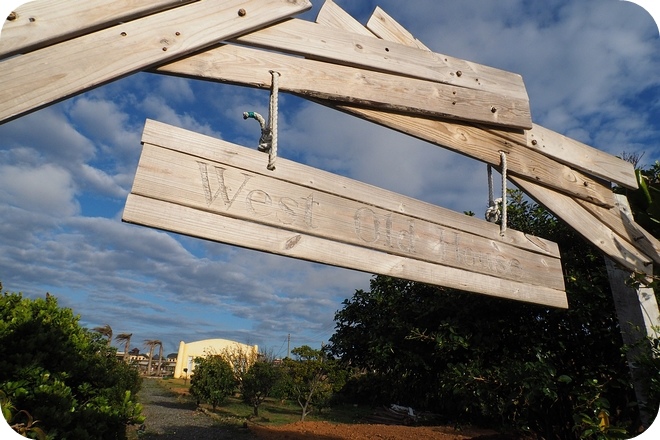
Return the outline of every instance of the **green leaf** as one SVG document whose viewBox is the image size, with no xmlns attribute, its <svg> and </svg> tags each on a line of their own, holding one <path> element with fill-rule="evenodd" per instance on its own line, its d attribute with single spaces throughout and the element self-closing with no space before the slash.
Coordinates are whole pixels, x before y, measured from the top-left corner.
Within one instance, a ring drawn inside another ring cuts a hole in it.
<svg viewBox="0 0 660 440">
<path fill-rule="evenodd" d="M 573 381 L 571 377 L 567 375 L 560 375 L 558 379 L 559 382 L 568 384 L 572 382 Z"/>
</svg>

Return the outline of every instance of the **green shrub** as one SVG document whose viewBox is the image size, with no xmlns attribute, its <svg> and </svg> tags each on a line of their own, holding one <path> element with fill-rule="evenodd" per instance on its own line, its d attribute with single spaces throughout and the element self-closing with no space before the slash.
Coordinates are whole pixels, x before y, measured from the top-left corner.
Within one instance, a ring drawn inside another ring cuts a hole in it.
<svg viewBox="0 0 660 440">
<path fill-rule="evenodd" d="M 229 363 L 220 355 L 210 355 L 208 356 L 195 359 L 195 367 L 191 381 L 190 394 L 197 399 L 197 404 L 204 402 L 211 404 L 214 410 L 221 403 L 233 392 L 237 385 L 235 378 L 233 369 Z"/>
<path fill-rule="evenodd" d="M 59 307 L 56 298 L 48 294 L 45 299 L 26 299 L 21 294 L 4 292 L 0 298 L 0 389 L 16 409 L 30 414 L 49 438 L 66 439 L 125 439 L 125 425 L 143 422 L 140 405 L 134 400 L 140 386 L 140 379 L 137 372 L 116 358 L 115 349 L 108 347 L 106 342 L 99 335 L 80 326 L 78 317 L 69 309 Z"/>
</svg>

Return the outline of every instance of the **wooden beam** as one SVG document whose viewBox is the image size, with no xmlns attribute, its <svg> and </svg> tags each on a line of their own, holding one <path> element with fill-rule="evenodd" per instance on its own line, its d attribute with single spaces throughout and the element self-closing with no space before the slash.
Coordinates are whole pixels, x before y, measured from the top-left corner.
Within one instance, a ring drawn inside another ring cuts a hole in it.
<svg viewBox="0 0 660 440">
<path fill-rule="evenodd" d="M 12 18 L 4 21 L 0 41 L 0 59 L 21 53 L 25 53 L 101 29 L 198 0 L 152 0 L 137 2 L 133 1 L 99 0 L 72 1 L 68 0 L 34 0 L 23 4 L 14 11 Z"/>
<path fill-rule="evenodd" d="M 379 37 L 385 40 L 398 42 L 411 47 L 416 47 L 423 50 L 430 51 L 430 49 L 417 39 L 408 31 L 383 10 L 380 7 L 376 7 L 366 26 L 369 30 Z"/>
<path fill-rule="evenodd" d="M 341 8 L 336 5 L 332 0 L 326 0 L 322 6 L 316 18 L 316 23 L 326 27 L 342 29 L 357 34 L 365 35 L 371 37 L 375 35 L 368 31 L 364 27 L 351 16 Z"/>
<path fill-rule="evenodd" d="M 572 198 L 512 176 L 511 180 L 522 190 L 564 221 L 586 239 L 619 264 L 633 271 L 640 267 L 646 267 L 652 264 L 651 260 L 634 246 L 604 223 Z"/>
<path fill-rule="evenodd" d="M 637 189 L 638 185 L 633 164 L 570 138 L 538 125 L 534 124 L 531 130 L 527 131 L 527 147 L 572 167 L 609 181 L 614 182 L 630 189 Z"/>
<path fill-rule="evenodd" d="M 311 8 L 311 3 L 306 0 L 226 0 L 220 2 L 209 0 L 200 1 L 134 20 L 3 61 L 0 66 L 0 122 L 9 120 L 68 97 L 127 75 L 196 51 L 225 39 L 247 32 Z"/>
<path fill-rule="evenodd" d="M 596 205 L 609 208 L 615 206 L 614 196 L 609 186 L 600 181 L 540 154 L 536 154 L 512 139 L 520 136 L 515 133 L 498 130 L 485 130 L 472 124 L 435 120 L 368 109 L 363 109 L 352 106 L 330 104 L 334 108 L 393 129 L 420 139 L 452 150 L 496 166 L 500 163 L 500 151 L 506 152 L 509 172 L 517 177 L 580 199 Z"/>
<path fill-rule="evenodd" d="M 388 275 L 401 276 L 401 270 L 410 278 L 447 286 L 447 281 L 429 272 L 444 273 L 449 279 L 450 287 L 561 307 L 566 307 L 561 265 L 557 255 L 548 251 L 557 246 L 529 237 L 526 246 L 534 247 L 534 251 L 525 250 L 501 240 L 492 240 L 462 231 L 445 218 L 427 215 L 430 210 L 442 209 L 374 187 L 279 158 L 274 172 L 266 169 L 267 156 L 256 151 L 173 127 L 150 122 L 143 138 L 144 146 L 131 194 L 182 207 L 190 213 L 185 220 L 175 219 L 194 230 L 192 235 L 209 238 L 217 237 L 218 229 L 232 244 L 279 253 L 299 249 L 305 259 Z M 287 240 L 267 245 L 269 238 L 280 229 Z M 215 225 L 199 226 L 199 215 L 215 219 Z M 391 210 L 378 206 L 383 199 L 393 202 L 399 209 Z M 126 221 L 134 221 L 134 202 L 124 213 Z M 233 233 L 227 235 L 227 224 L 236 225 Z M 153 215 L 156 222 L 163 211 L 158 209 Z"/>
<path fill-rule="evenodd" d="M 627 198 L 623 195 L 615 194 L 615 199 L 617 204 L 614 209 L 606 209 L 589 204 L 581 201 L 577 201 L 581 206 L 607 226 L 618 235 L 623 238 L 630 244 L 635 247 L 658 264 L 660 264 L 660 242 L 654 237 L 635 222 L 628 203 Z"/>
<path fill-rule="evenodd" d="M 235 45 L 225 45 L 158 67 L 157 72 L 261 87 L 269 87 L 271 80 L 270 70 L 277 70 L 281 75 L 278 81 L 280 90 L 294 93 L 307 98 L 325 99 L 394 111 L 427 115 L 433 118 L 440 116 L 490 123 L 503 115 L 514 112 L 503 109 L 494 116 L 490 108 L 490 103 L 499 98 L 491 93 L 472 90 L 455 86 L 394 75 L 306 59 Z"/>
<path fill-rule="evenodd" d="M 493 119 L 488 123 L 518 128 L 531 128 L 532 124 L 527 93 L 520 75 L 396 43 L 332 28 L 296 19 L 292 19 L 238 37 L 231 41 L 243 44 L 299 55 L 309 58 L 344 65 L 395 74 L 404 77 L 421 79 L 459 87 L 480 92 L 489 92 L 498 98 L 487 103 L 487 110 L 493 112 Z"/>
<path fill-rule="evenodd" d="M 655 415 L 648 412 L 649 383 L 647 375 L 640 372 L 638 364 L 641 356 L 654 357 L 652 347 L 647 338 L 656 339 L 660 336 L 658 329 L 660 324 L 658 304 L 653 289 L 648 287 L 640 287 L 636 288 L 630 285 L 631 272 L 620 268 L 606 256 L 605 260 L 612 294 L 623 341 L 630 349 L 625 351 L 627 357 L 637 401 L 640 408 L 640 416 L 643 426 L 648 428 Z M 653 275 L 651 270 L 647 275 Z"/>
</svg>

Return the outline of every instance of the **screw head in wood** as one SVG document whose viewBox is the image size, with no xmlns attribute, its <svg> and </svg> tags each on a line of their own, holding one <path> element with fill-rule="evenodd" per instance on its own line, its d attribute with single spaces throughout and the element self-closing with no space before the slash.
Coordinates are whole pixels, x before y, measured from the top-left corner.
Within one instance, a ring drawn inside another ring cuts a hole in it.
<svg viewBox="0 0 660 440">
<path fill-rule="evenodd" d="M 532 145 L 536 146 L 538 144 L 537 139 L 536 141 L 535 139 L 531 141 Z"/>
<path fill-rule="evenodd" d="M 494 113 L 498 112 L 497 111 L 497 108 L 493 106 L 491 108 L 491 112 Z"/>
<path fill-rule="evenodd" d="M 244 17 L 247 13 L 245 9 L 242 8 L 238 10 L 238 14 L 240 17 Z"/>
<path fill-rule="evenodd" d="M 462 71 L 458 70 L 456 73 L 457 77 L 461 77 L 462 75 Z"/>
<path fill-rule="evenodd" d="M 15 11 L 13 11 L 8 15 L 7 19 L 8 21 L 12 21 L 16 20 L 17 16 L 17 15 Z"/>
</svg>

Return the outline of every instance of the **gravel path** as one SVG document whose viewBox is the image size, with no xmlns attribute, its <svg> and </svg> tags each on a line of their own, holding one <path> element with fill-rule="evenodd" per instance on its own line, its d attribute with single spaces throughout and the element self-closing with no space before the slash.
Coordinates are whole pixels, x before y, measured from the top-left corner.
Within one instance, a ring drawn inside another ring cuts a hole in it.
<svg viewBox="0 0 660 440">
<path fill-rule="evenodd" d="M 138 437 L 144 439 L 175 440 L 182 439 L 213 440 L 235 439 L 237 433 L 235 429 L 228 429 L 214 422 L 212 418 L 195 409 L 195 404 L 162 388 L 158 385 L 156 380 L 145 379 L 138 397 L 143 406 L 143 413 L 146 417 L 144 433 Z"/>
</svg>

